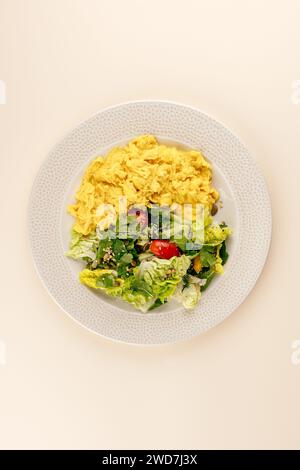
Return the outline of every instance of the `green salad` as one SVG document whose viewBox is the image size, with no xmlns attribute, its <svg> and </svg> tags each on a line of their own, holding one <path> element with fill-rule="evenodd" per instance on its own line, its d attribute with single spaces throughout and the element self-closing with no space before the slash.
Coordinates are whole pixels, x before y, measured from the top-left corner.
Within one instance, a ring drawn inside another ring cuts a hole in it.
<svg viewBox="0 0 300 470">
<path fill-rule="evenodd" d="M 202 226 L 195 228 L 195 222 L 183 220 L 174 211 L 168 212 L 168 217 L 164 217 L 164 209 L 152 207 L 145 211 L 136 206 L 127 211 L 126 225 L 120 231 L 120 217 L 104 231 L 99 229 L 87 235 L 83 235 L 73 230 L 69 249 L 67 256 L 83 262 L 85 266 L 80 273 L 80 282 L 90 288 L 105 292 L 107 295 L 124 300 L 143 312 L 153 310 L 174 298 L 188 309 L 194 308 L 199 302 L 201 295 L 216 275 L 221 274 L 228 257 L 226 241 L 232 230 L 224 223 L 214 223 L 212 214 L 205 209 Z"/>
</svg>

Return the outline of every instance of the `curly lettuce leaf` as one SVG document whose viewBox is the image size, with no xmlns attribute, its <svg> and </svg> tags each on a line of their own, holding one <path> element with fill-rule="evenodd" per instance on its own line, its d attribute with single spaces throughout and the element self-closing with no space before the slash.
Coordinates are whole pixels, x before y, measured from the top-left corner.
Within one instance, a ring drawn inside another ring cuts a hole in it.
<svg viewBox="0 0 300 470">
<path fill-rule="evenodd" d="M 68 252 L 65 255 L 74 259 L 83 259 L 92 261 L 96 259 L 96 255 L 97 249 L 99 242 L 99 240 L 95 233 L 92 233 L 86 236 L 78 232 L 73 228 L 71 232 L 71 238 Z"/>
<path fill-rule="evenodd" d="M 192 256 L 198 253 L 202 246 L 217 246 L 227 239 L 232 232 L 231 229 L 224 224 L 213 223 L 213 218 L 206 207 L 203 212 L 203 216 L 198 219 L 197 224 L 195 220 L 182 219 L 182 217 L 175 214 L 171 214 L 171 229 L 169 238 L 177 244 L 181 250 Z"/>
<path fill-rule="evenodd" d="M 138 278 L 146 282 L 146 283 L 151 289 L 155 297 L 157 297 L 162 303 L 171 296 L 172 296 L 175 291 L 177 286 L 181 281 L 184 275 L 186 274 L 191 262 L 187 256 L 184 255 L 179 257 L 173 257 L 168 260 L 154 257 L 150 260 L 143 261 L 138 268 L 137 274 Z"/>
<path fill-rule="evenodd" d="M 80 282 L 85 285 L 92 288 L 98 289 L 102 289 L 120 287 L 121 282 L 117 277 L 117 273 L 110 269 L 100 269 L 100 268 L 93 270 L 86 268 L 81 271 L 79 275 Z"/>
<path fill-rule="evenodd" d="M 228 227 L 224 225 L 215 224 L 209 226 L 205 228 L 204 241 L 204 245 L 216 246 L 222 243 L 232 234 L 232 230 Z"/>
<path fill-rule="evenodd" d="M 174 298 L 179 302 L 187 309 L 191 309 L 195 307 L 198 303 L 200 301 L 201 295 L 200 284 L 192 283 L 189 286 L 185 287 L 181 284 L 180 283 L 174 294 Z"/>
<path fill-rule="evenodd" d="M 141 280 L 137 279 L 135 275 L 132 275 L 125 280 L 119 278 L 116 271 L 107 269 L 97 269 L 93 270 L 85 269 L 80 274 L 80 282 L 85 285 L 92 288 L 101 290 L 113 297 L 118 297 L 125 301 L 130 303 L 144 312 L 148 310 L 155 302 L 156 298 L 153 294 L 152 290 L 146 283 Z"/>
</svg>

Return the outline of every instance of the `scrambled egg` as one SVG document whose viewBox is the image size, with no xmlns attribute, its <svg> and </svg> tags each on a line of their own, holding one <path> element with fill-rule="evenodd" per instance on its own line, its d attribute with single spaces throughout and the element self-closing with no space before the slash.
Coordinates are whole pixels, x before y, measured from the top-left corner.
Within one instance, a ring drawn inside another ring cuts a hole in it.
<svg viewBox="0 0 300 470">
<path fill-rule="evenodd" d="M 92 161 L 85 173 L 79 189 L 76 194 L 76 204 L 68 206 L 68 210 L 76 219 L 74 230 L 85 235 L 94 230 L 103 217 L 107 215 L 103 204 L 112 204 L 118 212 L 119 197 L 126 196 L 128 205 L 139 204 L 149 206 L 153 203 L 160 205 L 185 204 L 193 204 L 200 203 L 210 208 L 219 198 L 218 192 L 211 186 L 212 172 L 211 166 L 199 151 L 182 149 L 157 143 L 155 136 L 147 135 L 135 138 L 124 147 L 117 147 L 113 149 L 104 157 L 99 157 Z M 107 209 L 107 213 L 111 215 L 111 210 Z"/>
</svg>

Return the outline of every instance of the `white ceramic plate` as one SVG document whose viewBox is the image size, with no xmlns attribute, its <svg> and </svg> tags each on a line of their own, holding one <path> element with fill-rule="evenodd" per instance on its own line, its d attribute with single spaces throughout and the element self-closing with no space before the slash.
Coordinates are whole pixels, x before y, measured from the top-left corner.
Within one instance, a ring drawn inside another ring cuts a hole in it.
<svg viewBox="0 0 300 470">
<path fill-rule="evenodd" d="M 214 119 L 194 108 L 169 102 L 157 101 L 139 101 L 119 105 L 101 111 L 81 124 L 63 139 L 52 151 L 41 167 L 33 186 L 29 210 L 29 232 L 34 262 L 41 279 L 50 294 L 63 310 L 82 325 L 103 336 L 130 343 L 147 344 L 158 344 L 174 342 L 195 336 L 218 324 L 231 314 L 246 297 L 256 282 L 265 262 L 271 238 L 271 211 L 269 197 L 263 177 L 247 150 L 235 135 Z M 214 176 L 214 185 L 220 192 L 224 205 L 217 215 L 220 220 L 225 220 L 234 232 L 228 244 L 229 258 L 225 268 L 225 275 L 217 277 L 203 294 L 200 304 L 194 311 L 186 311 L 174 301 L 146 314 L 140 313 L 128 304 L 94 292 L 79 283 L 78 279 L 79 263 L 66 258 L 64 254 L 68 245 L 70 230 L 73 220 L 66 212 L 66 205 L 73 200 L 74 193 L 86 166 L 94 157 L 106 153 L 109 148 L 128 142 L 131 138 L 143 134 L 154 134 L 161 141 L 174 143 L 201 150 L 208 160 L 213 164 Z"/>
</svg>

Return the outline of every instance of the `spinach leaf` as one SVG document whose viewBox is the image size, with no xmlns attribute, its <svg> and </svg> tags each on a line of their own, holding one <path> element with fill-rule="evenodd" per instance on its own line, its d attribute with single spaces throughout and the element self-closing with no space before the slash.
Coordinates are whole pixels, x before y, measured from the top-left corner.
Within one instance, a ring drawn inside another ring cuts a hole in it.
<svg viewBox="0 0 300 470">
<path fill-rule="evenodd" d="M 106 288 L 113 287 L 115 283 L 115 279 L 113 275 L 109 273 L 105 273 L 107 274 L 104 274 L 100 277 L 97 279 L 96 284 L 97 286 Z"/>
<path fill-rule="evenodd" d="M 131 263 L 133 259 L 133 255 L 130 253 L 127 253 L 123 254 L 119 261 L 120 265 L 121 264 L 127 265 Z"/>
<path fill-rule="evenodd" d="M 224 240 L 220 249 L 219 254 L 222 260 L 222 264 L 224 265 L 228 259 L 229 255 L 227 251 L 226 244 L 226 243 Z"/>
<path fill-rule="evenodd" d="M 130 273 L 128 267 L 131 263 L 133 259 L 133 255 L 130 253 L 126 253 L 124 254 L 123 254 L 119 261 L 117 272 L 118 272 L 118 276 L 123 278 L 125 277 L 129 277 Z"/>
<path fill-rule="evenodd" d="M 114 239 L 116 240 L 112 240 L 112 245 L 111 245 L 114 256 L 117 261 L 119 261 L 125 253 L 127 253 L 126 247 L 124 241 L 119 239 Z"/>
<path fill-rule="evenodd" d="M 154 303 L 152 305 L 148 310 L 149 311 L 153 310 L 164 304 L 165 303 L 160 300 L 161 299 L 156 299 Z"/>
<path fill-rule="evenodd" d="M 201 263 L 202 267 L 210 267 L 214 265 L 216 261 L 215 255 L 214 252 L 214 247 L 208 246 L 204 246 L 200 251 L 200 255 Z"/>
<path fill-rule="evenodd" d="M 206 280 L 206 284 L 203 286 L 201 286 L 201 292 L 205 291 L 214 277 L 215 276 L 215 272 L 210 270 L 207 273 Z"/>
<path fill-rule="evenodd" d="M 96 257 L 96 259 L 99 260 L 103 258 L 106 249 L 111 247 L 112 245 L 112 241 L 109 239 L 103 239 L 102 241 L 101 239 L 97 250 Z"/>
<path fill-rule="evenodd" d="M 117 269 L 118 277 L 122 278 L 126 278 L 130 276 L 130 273 L 128 269 L 128 265 L 122 264 L 120 264 Z"/>
<path fill-rule="evenodd" d="M 140 292 L 144 294 L 147 298 L 148 297 L 152 296 L 152 290 L 150 286 L 144 281 L 139 279 L 134 279 L 131 285 L 131 289 L 136 292 Z"/>
<path fill-rule="evenodd" d="M 135 250 L 135 240 L 133 239 L 127 239 L 125 240 L 124 240 L 127 251 L 130 251 Z"/>
<path fill-rule="evenodd" d="M 185 274 L 182 279 L 183 287 L 185 288 L 189 286 L 190 284 L 190 278 L 188 274 Z"/>
</svg>

